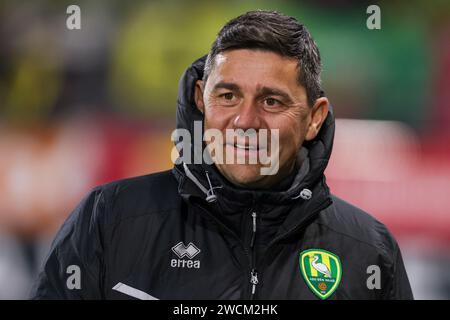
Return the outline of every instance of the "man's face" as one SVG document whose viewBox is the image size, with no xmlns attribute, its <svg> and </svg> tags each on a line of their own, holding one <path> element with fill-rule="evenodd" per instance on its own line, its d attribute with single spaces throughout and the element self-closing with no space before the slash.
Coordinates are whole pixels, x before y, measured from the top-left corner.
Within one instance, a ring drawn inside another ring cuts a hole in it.
<svg viewBox="0 0 450 320">
<path fill-rule="evenodd" d="M 247 159 L 258 149 L 248 150 L 254 148 L 263 148 L 265 143 L 258 141 L 257 145 L 250 145 L 249 139 L 243 140 L 238 138 L 233 141 L 226 141 L 226 129 L 240 129 L 244 130 L 253 129 L 258 132 L 262 129 L 269 130 L 268 138 L 272 129 L 279 129 L 279 169 L 276 175 L 261 175 L 262 163 L 252 164 L 225 163 L 215 163 L 218 170 L 233 184 L 249 188 L 268 188 L 291 172 L 295 164 L 297 153 L 304 140 L 309 140 L 315 137 L 328 111 L 328 105 L 325 97 L 311 108 L 307 103 L 307 96 L 305 88 L 298 83 L 298 64 L 295 59 L 287 58 L 273 52 L 258 50 L 238 49 L 224 52 L 216 56 L 212 70 L 205 85 L 199 80 L 196 86 L 196 99 L 197 107 L 204 113 L 204 130 L 217 129 L 221 131 L 224 137 L 223 150 L 224 160 L 228 152 L 232 152 Z M 267 150 L 270 158 L 275 149 L 268 145 Z"/>
</svg>

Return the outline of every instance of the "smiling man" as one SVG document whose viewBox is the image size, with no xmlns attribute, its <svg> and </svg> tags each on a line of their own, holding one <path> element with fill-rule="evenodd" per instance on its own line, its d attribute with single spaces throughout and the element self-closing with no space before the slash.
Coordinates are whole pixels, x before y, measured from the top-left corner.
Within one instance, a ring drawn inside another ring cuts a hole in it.
<svg viewBox="0 0 450 320">
<path fill-rule="evenodd" d="M 173 170 L 119 181 L 95 188 L 80 204 L 64 224 L 54 242 L 33 294 L 34 298 L 95 299 L 412 299 L 412 294 L 398 245 L 385 226 L 366 213 L 331 194 L 325 181 L 324 172 L 331 154 L 334 135 L 334 120 L 331 107 L 321 88 L 320 79 L 321 65 L 319 51 L 307 29 L 295 19 L 275 12 L 252 11 L 231 20 L 220 31 L 208 55 L 197 60 L 189 67 L 181 79 L 177 112 L 177 130 L 192 133 L 199 122 L 205 134 L 211 132 L 220 133 L 222 140 L 202 139 L 199 148 L 180 149 L 180 155 Z M 260 157 L 264 152 L 277 162 L 275 168 L 265 175 L 261 169 L 268 165 Z M 192 163 L 186 160 L 205 152 L 213 162 Z M 175 141 L 177 148 L 183 143 L 181 133 Z M 277 139 L 261 139 L 264 133 Z"/>
<path fill-rule="evenodd" d="M 221 130 L 226 138 L 225 129 L 247 130 L 252 129 L 256 131 L 265 130 L 270 131 L 276 129 L 279 134 L 281 148 L 276 148 L 279 153 L 277 158 L 282 167 L 272 175 L 262 175 L 260 168 L 264 164 L 248 165 L 250 153 L 259 149 L 257 144 L 253 150 L 249 148 L 248 141 L 227 141 L 223 151 L 225 160 L 229 152 L 246 157 L 244 163 L 216 163 L 217 170 L 229 181 L 235 185 L 247 188 L 262 189 L 270 189 L 282 179 L 291 175 L 298 160 L 296 156 L 304 140 L 312 140 L 317 134 L 328 112 L 328 100 L 323 97 L 317 97 L 311 107 L 308 104 L 308 97 L 305 87 L 299 83 L 299 61 L 295 57 L 283 56 L 279 53 L 262 48 L 241 49 L 238 47 L 231 50 L 229 44 L 216 55 L 210 54 L 204 80 L 197 80 L 195 92 L 196 104 L 205 116 L 204 121 L 205 131 L 212 128 Z"/>
</svg>

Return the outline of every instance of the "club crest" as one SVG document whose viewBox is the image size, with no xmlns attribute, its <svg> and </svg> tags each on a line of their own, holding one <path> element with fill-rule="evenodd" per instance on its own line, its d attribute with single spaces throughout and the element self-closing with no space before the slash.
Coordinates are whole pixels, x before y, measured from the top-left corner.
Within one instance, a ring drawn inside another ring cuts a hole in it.
<svg viewBox="0 0 450 320">
<path fill-rule="evenodd" d="M 342 272 L 341 263 L 339 257 L 332 253 L 321 249 L 309 249 L 300 253 L 299 258 L 299 264 L 301 273 L 306 283 L 313 293 L 321 299 L 327 299 L 337 288 L 341 280 Z"/>
</svg>

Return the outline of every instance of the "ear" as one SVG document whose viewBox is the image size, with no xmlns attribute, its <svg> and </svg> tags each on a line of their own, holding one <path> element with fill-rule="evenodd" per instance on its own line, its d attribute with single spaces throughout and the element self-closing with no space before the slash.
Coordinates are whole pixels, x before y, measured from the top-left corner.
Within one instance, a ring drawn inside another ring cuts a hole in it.
<svg viewBox="0 0 450 320">
<path fill-rule="evenodd" d="M 197 80 L 196 82 L 194 95 L 194 99 L 197 107 L 200 111 L 200 112 L 204 113 L 204 109 L 203 92 L 204 84 L 202 80 Z"/>
<path fill-rule="evenodd" d="M 320 129 L 328 114 L 329 106 L 329 100 L 325 97 L 320 97 L 315 102 L 311 112 L 311 121 L 307 129 L 305 140 L 309 141 L 315 138 L 320 130 Z"/>
</svg>

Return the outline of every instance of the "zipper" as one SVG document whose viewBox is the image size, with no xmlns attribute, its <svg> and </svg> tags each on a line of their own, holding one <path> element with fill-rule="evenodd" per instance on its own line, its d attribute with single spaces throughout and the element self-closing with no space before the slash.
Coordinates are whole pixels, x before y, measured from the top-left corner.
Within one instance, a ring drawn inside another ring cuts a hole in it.
<svg viewBox="0 0 450 320">
<path fill-rule="evenodd" d="M 219 225 L 222 227 L 233 236 L 237 239 L 244 252 L 244 253 L 251 265 L 250 272 L 250 282 L 252 285 L 252 291 L 251 298 L 252 300 L 256 289 L 256 285 L 258 284 L 258 275 L 254 266 L 256 257 L 255 250 L 253 250 L 256 232 L 256 218 L 257 216 L 256 212 L 252 212 L 252 224 L 253 226 L 252 231 L 251 248 L 252 252 L 250 253 L 247 246 L 245 246 L 239 237 L 235 233 L 212 214 L 209 213 L 206 209 L 199 205 L 193 202 L 193 205 L 198 208 L 210 217 Z"/>
<path fill-rule="evenodd" d="M 253 226 L 252 231 L 253 229 L 252 233 L 252 237 L 251 240 L 250 247 L 253 248 L 255 239 L 256 231 L 256 219 L 257 215 L 256 212 L 252 212 L 252 218 Z"/>
<path fill-rule="evenodd" d="M 251 274 L 250 282 L 252 285 L 252 290 L 251 295 L 252 293 L 252 299 L 256 291 L 256 286 L 258 283 L 258 278 L 257 273 L 255 269 L 252 269 Z"/>
<path fill-rule="evenodd" d="M 258 273 L 255 266 L 256 262 L 256 251 L 254 248 L 256 235 L 257 225 L 257 215 L 256 211 L 252 211 L 252 234 L 250 244 L 250 253 L 245 245 L 243 245 L 238 236 L 231 230 L 226 226 L 221 223 L 214 215 L 209 214 L 209 212 L 200 206 L 196 206 L 205 212 L 214 219 L 217 223 L 221 225 L 240 241 L 237 241 L 240 243 L 243 249 L 245 254 L 250 262 L 251 267 L 250 270 L 250 274 L 251 294 L 250 299 L 253 300 L 256 292 L 256 287 L 259 282 L 258 277 Z"/>
<path fill-rule="evenodd" d="M 252 235 L 250 244 L 250 248 L 252 252 L 251 267 L 250 277 L 251 289 L 251 299 L 253 299 L 256 291 L 256 287 L 259 282 L 258 279 L 258 274 L 255 267 L 256 261 L 256 251 L 254 247 L 255 243 L 256 232 L 257 222 L 257 214 L 254 210 L 251 215 L 252 217 Z"/>
</svg>

